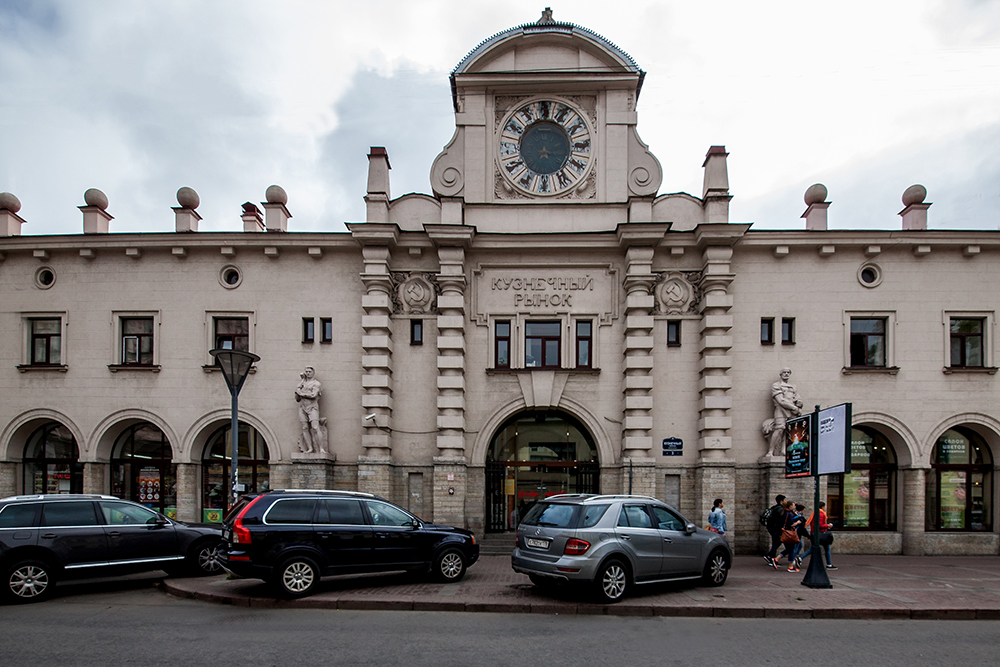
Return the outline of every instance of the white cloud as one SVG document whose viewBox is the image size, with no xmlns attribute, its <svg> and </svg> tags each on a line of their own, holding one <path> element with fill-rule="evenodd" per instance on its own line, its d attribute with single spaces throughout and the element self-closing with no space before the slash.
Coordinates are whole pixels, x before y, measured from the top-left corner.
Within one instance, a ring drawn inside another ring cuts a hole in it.
<svg viewBox="0 0 1000 667">
<path fill-rule="evenodd" d="M 109 194 L 114 231 L 172 230 L 173 193 L 185 184 L 202 194 L 203 229 L 239 229 L 239 203 L 262 200 L 265 187 L 277 182 L 288 190 L 293 229 L 342 229 L 341 221 L 362 219 L 367 147 L 385 144 L 393 161 L 393 194 L 427 190 L 430 163 L 452 134 L 448 73 L 467 52 L 495 32 L 537 19 L 541 6 L 533 2 L 340 2 L 190 1 L 59 0 L 51 2 L 6 2 L 0 6 L 0 76 L 0 189 L 19 195 L 27 233 L 77 233 L 83 190 L 96 186 Z M 1000 192 L 996 164 L 977 141 L 997 138 L 996 109 L 1000 107 L 1000 3 L 934 0 L 822 4 L 780 1 L 764 5 L 725 0 L 710 3 L 640 0 L 623 7 L 582 0 L 553 7 L 556 19 L 587 26 L 619 45 L 648 72 L 639 103 L 640 134 L 665 167 L 662 191 L 701 192 L 701 162 L 709 145 L 724 143 L 729 151 L 734 220 L 754 220 L 758 226 L 800 227 L 801 192 L 812 182 L 826 182 L 837 209 L 868 225 L 892 227 L 901 186 L 922 181 L 932 195 L 931 223 L 995 229 Z"/>
</svg>

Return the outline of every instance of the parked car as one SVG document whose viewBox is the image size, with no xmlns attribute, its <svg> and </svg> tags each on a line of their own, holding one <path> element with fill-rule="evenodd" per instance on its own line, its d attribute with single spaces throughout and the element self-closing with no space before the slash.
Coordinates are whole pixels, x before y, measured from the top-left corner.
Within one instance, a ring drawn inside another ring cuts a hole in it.
<svg viewBox="0 0 1000 667">
<path fill-rule="evenodd" d="M 537 503 L 518 526 L 516 547 L 512 555 L 512 567 L 516 571 L 527 575 L 536 586 L 543 587 L 560 583 L 590 586 L 601 602 L 619 602 L 632 586 L 674 580 L 699 579 L 708 586 L 720 586 L 725 583 L 732 560 L 732 553 L 725 536 L 696 527 L 673 508 L 653 498 L 629 495 L 596 495 L 581 494 L 553 496 Z"/>
<path fill-rule="evenodd" d="M 13 602 L 37 602 L 51 595 L 57 581 L 64 578 L 102 576 L 152 570 L 164 570 L 172 574 L 204 575 L 221 573 L 218 557 L 221 540 L 221 526 L 188 524 L 170 519 L 139 504 L 111 496 L 65 494 L 16 496 L 0 499 L 0 570 L 3 576 L 2 597 Z"/>
<path fill-rule="evenodd" d="M 314 593 L 321 577 L 338 574 L 402 570 L 418 573 L 431 573 L 442 582 L 458 582 L 479 556 L 479 548 L 472 531 L 426 523 L 391 502 L 370 494 L 342 491 L 308 490 L 273 490 L 263 494 L 244 497 L 224 519 L 224 547 L 219 559 L 226 570 L 241 577 L 261 579 L 271 584 L 282 597 L 301 597 Z"/>
</svg>

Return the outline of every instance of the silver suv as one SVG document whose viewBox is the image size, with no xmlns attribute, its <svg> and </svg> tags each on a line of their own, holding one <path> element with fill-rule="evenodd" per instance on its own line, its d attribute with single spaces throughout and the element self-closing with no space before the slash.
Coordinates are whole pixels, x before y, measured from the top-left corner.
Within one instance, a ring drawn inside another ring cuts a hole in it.
<svg viewBox="0 0 1000 667">
<path fill-rule="evenodd" d="M 654 498 L 630 495 L 579 495 L 553 496 L 537 503 L 528 512 L 518 527 L 516 547 L 512 555 L 512 566 L 515 571 L 525 574 L 539 587 L 566 582 L 592 586 L 601 602 L 618 602 L 633 585 L 675 580 L 700 579 L 707 585 L 720 586 L 725 583 L 732 560 L 732 553 L 725 536 L 696 527 L 672 508 Z"/>
</svg>

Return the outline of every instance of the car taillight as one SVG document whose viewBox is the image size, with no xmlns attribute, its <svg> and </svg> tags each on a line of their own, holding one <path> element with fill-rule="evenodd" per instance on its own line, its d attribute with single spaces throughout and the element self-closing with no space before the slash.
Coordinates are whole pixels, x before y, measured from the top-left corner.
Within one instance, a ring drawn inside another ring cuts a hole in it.
<svg viewBox="0 0 1000 667">
<path fill-rule="evenodd" d="M 592 546 L 588 542 L 574 538 L 570 538 L 567 542 L 564 549 L 564 555 L 582 555 Z"/>
<path fill-rule="evenodd" d="M 252 535 L 248 528 L 245 527 L 242 520 L 248 511 L 262 496 L 258 496 L 246 505 L 234 520 L 232 528 L 232 537 L 233 543 L 248 544 L 252 543 Z"/>
</svg>

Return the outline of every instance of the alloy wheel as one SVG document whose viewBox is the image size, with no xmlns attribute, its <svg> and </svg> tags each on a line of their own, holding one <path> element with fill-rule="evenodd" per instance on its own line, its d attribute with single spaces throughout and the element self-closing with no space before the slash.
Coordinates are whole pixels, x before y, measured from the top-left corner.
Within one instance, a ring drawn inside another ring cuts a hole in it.
<svg viewBox="0 0 1000 667">
<path fill-rule="evenodd" d="M 11 574 L 9 581 L 10 591 L 18 598 L 24 600 L 31 600 L 44 594 L 50 583 L 48 573 L 45 569 L 33 564 L 27 564 L 15 569 Z"/>
<path fill-rule="evenodd" d="M 461 574 L 464 564 L 461 556 L 456 552 L 452 551 L 444 555 L 441 560 L 440 567 L 440 571 L 443 577 L 448 580 L 452 580 Z"/>
<path fill-rule="evenodd" d="M 198 567 L 202 573 L 209 574 L 215 574 L 220 572 L 221 566 L 219 556 L 220 544 L 209 544 L 200 548 L 197 554 Z"/>
<path fill-rule="evenodd" d="M 627 583 L 627 575 L 622 565 L 616 562 L 608 565 L 604 568 L 601 585 L 604 596 L 609 600 L 616 600 L 623 597 Z"/>
<path fill-rule="evenodd" d="M 301 561 L 294 561 L 285 566 L 282 572 L 282 585 L 289 592 L 295 594 L 300 594 L 308 591 L 315 581 L 316 572 L 309 563 Z"/>
</svg>

